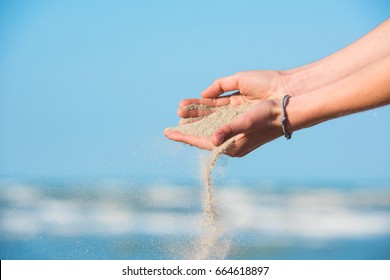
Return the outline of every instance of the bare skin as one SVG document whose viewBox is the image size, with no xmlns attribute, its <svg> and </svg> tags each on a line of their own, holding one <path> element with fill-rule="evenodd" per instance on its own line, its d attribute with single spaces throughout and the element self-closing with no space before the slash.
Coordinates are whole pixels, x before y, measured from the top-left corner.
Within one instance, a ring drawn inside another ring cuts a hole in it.
<svg viewBox="0 0 390 280">
<path fill-rule="evenodd" d="M 257 103 L 254 107 L 233 122 L 217 129 L 211 137 L 200 137 L 184 135 L 176 131 L 165 130 L 165 134 L 169 139 L 189 144 L 204 149 L 212 149 L 230 138 L 235 136 L 234 149 L 229 149 L 228 155 L 236 157 L 243 156 L 262 145 L 283 135 L 280 122 L 281 116 L 280 100 L 287 94 L 291 96 L 286 108 L 288 119 L 287 130 L 291 132 L 306 128 L 319 123 L 342 116 L 385 105 L 390 103 L 390 40 L 390 19 L 386 21 L 357 41 L 343 49 L 321 60 L 295 69 L 284 71 L 265 71 L 261 70 L 240 72 L 233 75 L 218 79 L 202 92 L 202 98 L 185 99 L 179 103 L 178 115 L 183 118 L 198 117 L 210 114 L 210 110 L 182 110 L 183 107 L 192 104 L 204 104 L 216 110 L 221 106 L 229 104 L 236 105 L 246 102 Z M 232 95 L 220 96 L 229 91 L 239 91 Z"/>
</svg>

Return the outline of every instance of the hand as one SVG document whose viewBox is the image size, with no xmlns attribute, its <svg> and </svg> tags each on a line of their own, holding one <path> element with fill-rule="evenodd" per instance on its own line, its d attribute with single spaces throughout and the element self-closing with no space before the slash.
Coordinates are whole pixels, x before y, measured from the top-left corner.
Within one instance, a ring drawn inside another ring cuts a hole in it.
<svg viewBox="0 0 390 280">
<path fill-rule="evenodd" d="M 312 126 L 331 119 L 385 105 L 390 103 L 390 49 L 387 39 L 390 32 L 390 18 L 368 34 L 349 46 L 319 61 L 288 71 L 253 71 L 241 72 L 217 80 L 203 92 L 201 99 L 189 99 L 181 101 L 178 113 L 185 120 L 191 117 L 203 117 L 225 105 L 238 105 L 244 102 L 256 103 L 251 109 L 230 123 L 217 128 L 211 137 L 200 137 L 185 135 L 173 130 L 165 130 L 165 135 L 172 140 L 179 141 L 205 149 L 212 149 L 234 136 L 234 144 L 226 153 L 232 156 L 243 156 L 259 146 L 276 138 L 282 134 L 281 126 L 279 122 L 281 113 L 280 101 L 285 94 L 295 97 L 289 100 L 286 110 L 288 116 L 287 131 L 291 132 Z M 191 104 L 198 104 L 206 106 L 197 106 L 193 111 L 183 107 Z M 221 96 L 223 93 L 238 89 L 238 93 L 228 96 Z"/>
<path fill-rule="evenodd" d="M 246 102 L 256 103 L 262 100 L 273 99 L 281 99 L 288 91 L 291 96 L 296 95 L 287 88 L 287 75 L 285 75 L 280 71 L 274 71 L 255 70 L 249 71 L 239 72 L 235 74 L 215 80 L 209 87 L 202 92 L 202 98 L 200 99 L 196 98 L 186 99 L 179 103 L 178 115 L 185 119 L 191 117 L 202 117 L 218 109 L 219 106 L 231 105 L 236 106 Z M 201 104 L 207 106 L 208 110 L 186 110 L 184 107 L 192 104 Z M 240 94 L 234 94 L 226 96 L 219 96 L 230 91 L 239 91 Z"/>
<path fill-rule="evenodd" d="M 221 106 L 230 105 L 236 106 L 245 102 L 258 103 L 247 112 L 231 123 L 218 128 L 215 132 L 212 137 L 201 137 L 186 135 L 180 133 L 169 129 L 165 131 L 165 135 L 172 140 L 183 142 L 204 149 L 210 150 L 220 145 L 231 137 L 236 136 L 233 147 L 230 147 L 226 153 L 231 156 L 243 156 L 259 146 L 276 138 L 282 135 L 280 124 L 277 119 L 280 115 L 280 104 L 279 100 L 288 92 L 284 78 L 280 71 L 247 71 L 237 73 L 231 76 L 218 79 L 211 84 L 202 94 L 202 99 L 187 99 L 180 102 L 178 111 L 178 115 L 185 119 L 191 117 L 202 117 L 216 110 Z M 185 110 L 184 107 L 192 104 L 199 104 L 207 106 L 207 110 L 202 109 L 194 110 Z M 239 94 L 234 94 L 227 96 L 220 96 L 221 94 L 234 90 L 238 90 Z"/>
<path fill-rule="evenodd" d="M 280 121 L 281 112 L 280 101 L 274 99 L 261 101 L 256 104 L 249 110 L 231 123 L 222 126 L 215 131 L 211 139 L 213 145 L 218 146 L 230 138 L 235 137 L 232 144 L 225 153 L 230 156 L 237 157 L 241 157 L 245 155 L 264 144 L 273 140 L 281 136 L 282 132 Z"/>
</svg>

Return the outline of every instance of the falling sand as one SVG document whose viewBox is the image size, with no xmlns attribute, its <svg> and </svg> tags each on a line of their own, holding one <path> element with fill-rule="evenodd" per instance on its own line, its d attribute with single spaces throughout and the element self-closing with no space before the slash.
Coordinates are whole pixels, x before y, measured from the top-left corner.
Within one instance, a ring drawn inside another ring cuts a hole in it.
<svg viewBox="0 0 390 280">
<path fill-rule="evenodd" d="M 218 157 L 229 149 L 234 142 L 234 138 L 231 138 L 218 147 L 214 147 L 208 160 L 201 163 L 202 180 L 205 190 L 205 194 L 203 204 L 203 221 L 200 238 L 191 250 L 192 255 L 187 257 L 190 259 L 224 259 L 229 252 L 230 248 L 230 240 L 224 236 L 225 231 L 223 227 L 219 222 L 219 214 L 213 193 L 212 182 L 212 171 L 216 164 Z M 196 118 L 184 119 L 188 122 L 171 129 L 187 135 L 211 137 L 216 129 L 225 124 L 229 123 L 245 112 L 251 107 L 251 103 L 245 103 L 237 107 L 230 105 L 219 107 L 217 111 L 212 112 L 210 108 L 203 105 L 192 104 L 183 109 L 194 110 L 200 109 L 205 110 L 210 110 L 211 114 L 200 118 Z"/>
</svg>

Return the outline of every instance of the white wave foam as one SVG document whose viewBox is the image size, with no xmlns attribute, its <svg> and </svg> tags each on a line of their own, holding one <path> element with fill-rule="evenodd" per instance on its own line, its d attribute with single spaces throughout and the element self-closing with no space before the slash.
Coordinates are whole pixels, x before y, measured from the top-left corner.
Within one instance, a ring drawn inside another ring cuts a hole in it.
<svg viewBox="0 0 390 280">
<path fill-rule="evenodd" d="M 152 185 L 143 190 L 138 188 L 126 190 L 126 197 L 130 198 L 128 204 L 126 198 L 116 196 L 110 188 L 111 197 L 106 192 L 90 190 L 91 196 L 81 197 L 77 192 L 61 190 L 62 196 L 56 194 L 54 189 L 41 188 L 18 184 L 0 187 L 0 238 L 25 237 L 47 234 L 63 236 L 73 236 L 90 234 L 99 235 L 120 235 L 133 233 L 154 234 L 192 234 L 197 232 L 201 213 L 195 210 L 201 198 L 197 189 L 187 187 L 168 185 Z M 230 232 L 251 232 L 267 236 L 276 235 L 318 239 L 365 237 L 390 234 L 390 191 L 358 190 L 345 192 L 332 189 L 303 189 L 287 192 L 262 192 L 261 189 L 235 188 L 219 188 L 216 194 L 223 222 Z M 139 201 L 138 205 L 133 201 Z"/>
</svg>

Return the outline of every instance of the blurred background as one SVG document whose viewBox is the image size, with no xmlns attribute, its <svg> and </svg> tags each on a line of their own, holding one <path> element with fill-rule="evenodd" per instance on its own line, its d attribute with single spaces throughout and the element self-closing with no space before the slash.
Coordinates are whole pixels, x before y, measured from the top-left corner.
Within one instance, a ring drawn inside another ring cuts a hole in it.
<svg viewBox="0 0 390 280">
<path fill-rule="evenodd" d="M 176 108 L 181 99 L 197 96 L 216 78 L 251 69 L 289 69 L 320 59 L 355 41 L 389 17 L 390 3 L 384 0 L 335 1 L 248 1 L 12 1 L 2 0 L 0 4 L 0 259 L 176 259 L 185 257 L 186 245 L 199 234 L 203 190 L 199 177 L 199 157 L 206 154 L 191 147 L 169 141 L 163 135 L 164 128 L 177 125 Z M 388 106 L 335 120 L 296 133 L 290 142 L 281 138 L 240 159 L 221 158 L 214 173 L 218 203 L 226 233 L 233 242 L 228 259 L 390 259 L 390 110 Z"/>
</svg>

